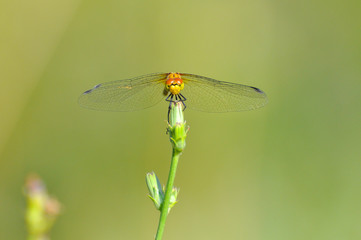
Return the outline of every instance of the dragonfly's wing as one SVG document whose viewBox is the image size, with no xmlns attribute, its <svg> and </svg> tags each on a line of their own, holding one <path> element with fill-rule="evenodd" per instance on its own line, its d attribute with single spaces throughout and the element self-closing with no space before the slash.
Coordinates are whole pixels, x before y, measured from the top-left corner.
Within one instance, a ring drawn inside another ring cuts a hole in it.
<svg viewBox="0 0 361 240">
<path fill-rule="evenodd" d="M 264 106 L 267 102 L 267 97 L 265 93 L 259 89 L 254 87 L 233 83 L 225 82 L 201 76 L 190 74 L 181 74 L 182 78 L 185 84 L 181 93 L 187 99 L 184 104 L 191 109 L 208 112 L 233 112 L 256 109 Z"/>
<path fill-rule="evenodd" d="M 80 96 L 78 101 L 81 106 L 91 109 L 109 111 L 134 111 L 150 107 L 156 104 L 166 97 L 163 93 L 167 74 L 161 73 L 155 73 L 130 79 L 114 81 L 96 85 L 93 89 L 86 91 Z"/>
</svg>

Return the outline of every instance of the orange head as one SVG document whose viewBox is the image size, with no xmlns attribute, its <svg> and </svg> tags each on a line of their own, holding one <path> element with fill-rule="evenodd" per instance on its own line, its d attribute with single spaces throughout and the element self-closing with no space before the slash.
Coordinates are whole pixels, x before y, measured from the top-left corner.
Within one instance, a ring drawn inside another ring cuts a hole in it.
<svg viewBox="0 0 361 240">
<path fill-rule="evenodd" d="M 184 88 L 184 84 L 182 78 L 181 80 L 181 75 L 178 73 L 170 73 L 169 75 L 168 73 L 166 84 L 165 82 L 165 86 L 166 90 L 170 92 L 174 95 L 176 95 L 180 93 L 180 91 Z"/>
</svg>

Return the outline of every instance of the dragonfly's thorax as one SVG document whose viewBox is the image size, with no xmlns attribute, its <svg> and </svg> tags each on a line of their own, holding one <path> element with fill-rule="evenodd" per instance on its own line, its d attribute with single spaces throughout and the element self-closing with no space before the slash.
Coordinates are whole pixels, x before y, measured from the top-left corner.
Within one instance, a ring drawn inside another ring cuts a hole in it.
<svg viewBox="0 0 361 240">
<path fill-rule="evenodd" d="M 179 73 L 170 73 L 167 77 L 167 82 L 166 80 L 165 86 L 167 90 L 168 91 L 174 95 L 178 95 L 183 88 L 184 88 L 184 84 Z"/>
</svg>

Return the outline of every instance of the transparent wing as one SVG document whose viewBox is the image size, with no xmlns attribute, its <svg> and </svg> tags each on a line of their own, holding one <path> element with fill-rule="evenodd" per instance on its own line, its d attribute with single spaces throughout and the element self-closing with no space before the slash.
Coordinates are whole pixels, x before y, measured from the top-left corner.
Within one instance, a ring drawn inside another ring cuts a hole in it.
<svg viewBox="0 0 361 240">
<path fill-rule="evenodd" d="M 96 85 L 94 88 L 84 92 L 79 98 L 78 102 L 83 107 L 96 110 L 113 111 L 134 111 L 150 107 L 156 104 L 166 97 L 163 93 L 167 74 L 163 73 L 154 73 L 152 74 L 146 75 L 130 79 L 109 82 Z"/>
<path fill-rule="evenodd" d="M 265 93 L 259 89 L 254 87 L 239 84 L 220 81 L 202 76 L 190 74 L 181 74 L 184 84 L 184 88 L 180 93 L 187 99 L 185 103 L 188 108 L 200 111 L 211 112 L 235 112 L 255 109 L 264 106 L 267 102 L 267 97 Z"/>
</svg>

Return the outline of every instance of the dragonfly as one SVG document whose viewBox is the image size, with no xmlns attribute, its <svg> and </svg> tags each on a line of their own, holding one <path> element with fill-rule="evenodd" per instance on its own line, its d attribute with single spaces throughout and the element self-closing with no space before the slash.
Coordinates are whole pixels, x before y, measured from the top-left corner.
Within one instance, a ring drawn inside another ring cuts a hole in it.
<svg viewBox="0 0 361 240">
<path fill-rule="evenodd" d="M 80 106 L 94 110 L 111 111 L 135 111 L 151 107 L 162 101 L 169 101 L 169 108 L 172 102 L 181 102 L 185 108 L 206 112 L 236 112 L 255 109 L 262 107 L 267 103 L 267 97 L 265 93 L 258 88 L 230 82 L 220 81 L 210 78 L 198 75 L 186 73 L 170 72 L 172 73 L 154 73 L 123 80 L 118 80 L 99 84 L 91 89 L 86 91 L 80 96 L 78 101 Z"/>
</svg>

